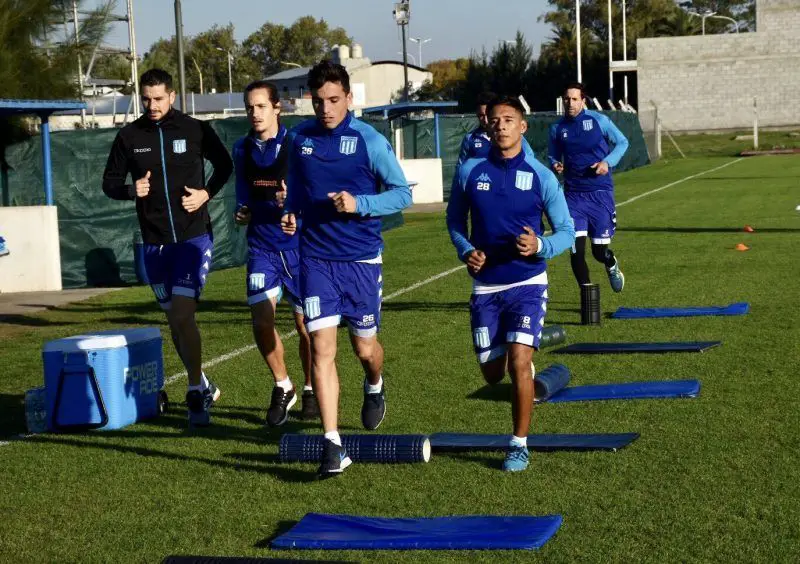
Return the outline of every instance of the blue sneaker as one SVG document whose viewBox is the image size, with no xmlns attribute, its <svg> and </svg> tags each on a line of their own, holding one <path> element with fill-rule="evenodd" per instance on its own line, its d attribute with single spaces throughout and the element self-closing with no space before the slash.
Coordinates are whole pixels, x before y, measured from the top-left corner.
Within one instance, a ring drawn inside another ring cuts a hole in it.
<svg viewBox="0 0 800 564">
<path fill-rule="evenodd" d="M 205 427 L 210 425 L 210 416 L 209 409 L 221 394 L 220 390 L 211 381 L 208 386 L 204 391 L 192 390 L 186 393 L 186 402 L 188 409 L 188 418 L 190 427 Z"/>
<path fill-rule="evenodd" d="M 4 238 L 0 237 L 0 256 L 5 256 L 11 253 L 7 246 Z"/>
<path fill-rule="evenodd" d="M 319 479 L 324 479 L 336 476 L 342 473 L 345 468 L 352 464 L 352 460 L 349 457 L 344 447 L 337 445 L 332 441 L 328 439 L 324 439 L 323 444 L 322 460 L 318 472 Z"/>
<path fill-rule="evenodd" d="M 503 464 L 503 470 L 509 472 L 517 472 L 525 470 L 529 464 L 529 455 L 527 447 L 515 445 L 510 445 L 506 457 Z"/>
<path fill-rule="evenodd" d="M 607 272 L 610 284 L 612 289 L 615 293 L 619 293 L 623 290 L 625 282 L 625 278 L 620 268 L 618 258 L 613 267 L 607 268 Z"/>
</svg>

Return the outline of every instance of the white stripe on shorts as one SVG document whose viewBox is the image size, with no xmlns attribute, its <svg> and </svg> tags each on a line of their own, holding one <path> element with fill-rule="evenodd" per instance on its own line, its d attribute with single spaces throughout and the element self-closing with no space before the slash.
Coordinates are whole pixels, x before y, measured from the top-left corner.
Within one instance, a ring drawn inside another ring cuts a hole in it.
<svg viewBox="0 0 800 564">
<path fill-rule="evenodd" d="M 611 238 L 592 238 L 592 243 L 595 244 L 610 244 L 611 242 Z"/>
<path fill-rule="evenodd" d="M 172 290 L 172 294 L 186 297 L 193 298 L 193 299 L 197 297 L 197 291 L 191 288 L 187 288 L 182 286 L 174 286 Z"/>
<path fill-rule="evenodd" d="M 477 354 L 479 363 L 484 364 L 502 356 L 506 351 L 506 347 L 504 344 L 486 351 L 482 351 Z"/>
<path fill-rule="evenodd" d="M 354 327 L 348 324 L 350 332 L 354 335 L 360 337 L 367 338 L 375 336 L 377 333 L 377 326 L 367 329 L 362 329 Z"/>
<path fill-rule="evenodd" d="M 311 333 L 311 332 L 325 328 L 338 326 L 341 319 L 341 315 L 334 315 L 326 317 L 320 318 L 306 323 L 307 332 Z"/>
<path fill-rule="evenodd" d="M 506 337 L 506 343 L 516 343 L 523 344 L 529 346 L 533 346 L 534 341 L 534 337 L 532 334 L 520 332 L 507 332 Z"/>
<path fill-rule="evenodd" d="M 276 297 L 280 294 L 281 290 L 281 286 L 277 286 L 273 288 L 248 297 L 247 301 L 248 305 L 253 305 Z"/>
</svg>

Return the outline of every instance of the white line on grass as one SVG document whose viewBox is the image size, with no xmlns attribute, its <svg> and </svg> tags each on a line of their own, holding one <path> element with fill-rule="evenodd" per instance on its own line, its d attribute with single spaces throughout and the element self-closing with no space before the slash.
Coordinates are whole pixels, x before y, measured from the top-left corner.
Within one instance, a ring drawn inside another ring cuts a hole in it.
<svg viewBox="0 0 800 564">
<path fill-rule="evenodd" d="M 616 204 L 616 207 L 620 207 L 644 197 L 661 191 L 676 185 L 703 175 L 719 170 L 742 160 L 742 157 L 719 166 L 699 173 L 694 174 L 660 187 L 638 195 L 628 199 L 620 203 Z"/>
<path fill-rule="evenodd" d="M 617 204 L 620 207 L 644 197 L 661 191 L 694 178 L 719 170 L 744 159 L 739 158 L 722 165 L 684 178 L 636 196 Z M 432 276 L 386 296 L 383 300 L 390 300 L 463 269 L 466 265 L 460 265 Z M 234 350 L 211 360 L 203 364 L 203 368 L 209 368 L 218 364 L 239 356 L 256 348 L 255 343 Z M 172 375 L 164 381 L 166 386 L 188 375 L 185 371 Z M 0 441 L 0 447 L 10 444 L 14 441 L 23 440 L 31 436 L 22 434 L 15 437 L 10 441 Z M 290 338 L 296 335 L 298 331 L 294 330 L 281 336 L 282 339 Z"/>
</svg>

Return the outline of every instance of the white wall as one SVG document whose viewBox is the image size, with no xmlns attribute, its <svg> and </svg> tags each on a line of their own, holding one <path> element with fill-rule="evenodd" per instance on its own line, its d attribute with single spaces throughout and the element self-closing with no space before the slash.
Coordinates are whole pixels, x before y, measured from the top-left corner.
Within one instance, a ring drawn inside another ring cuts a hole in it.
<svg viewBox="0 0 800 564">
<path fill-rule="evenodd" d="M 409 183 L 417 182 L 416 186 L 412 186 L 412 198 L 414 204 L 427 203 L 438 203 L 443 201 L 442 159 L 400 159 L 399 162 Z"/>
<path fill-rule="evenodd" d="M 0 233 L 6 241 L 10 254 L 0 258 L 0 293 L 44 291 L 58 291 L 62 290 L 57 210 L 56 206 L 25 206 L 23 207 L 0 207 Z"/>
</svg>

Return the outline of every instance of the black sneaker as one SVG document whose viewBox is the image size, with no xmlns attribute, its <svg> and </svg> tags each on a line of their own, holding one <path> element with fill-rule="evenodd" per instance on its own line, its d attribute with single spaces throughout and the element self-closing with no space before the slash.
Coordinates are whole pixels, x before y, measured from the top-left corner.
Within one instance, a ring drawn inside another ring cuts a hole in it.
<svg viewBox="0 0 800 564">
<path fill-rule="evenodd" d="M 220 390 L 210 381 L 208 387 L 204 391 L 192 390 L 186 393 L 186 402 L 188 409 L 188 418 L 190 427 L 205 427 L 210 425 L 210 416 L 209 409 L 221 394 Z"/>
<path fill-rule="evenodd" d="M 336 476 L 342 473 L 345 468 L 352 464 L 352 460 L 349 457 L 344 447 L 337 445 L 328 439 L 323 439 L 323 445 L 322 460 L 318 472 L 319 479 L 324 479 Z"/>
<path fill-rule="evenodd" d="M 315 393 L 311 390 L 304 390 L 302 394 L 302 406 L 301 413 L 303 419 L 308 420 L 316 419 L 320 417 L 319 405 Z"/>
<path fill-rule="evenodd" d="M 274 427 L 283 425 L 288 419 L 290 408 L 297 402 L 297 397 L 293 388 L 287 392 L 278 386 L 274 386 L 272 393 L 271 402 L 267 412 L 266 421 L 269 426 Z"/>
<path fill-rule="evenodd" d="M 362 423 L 365 429 L 370 430 L 374 430 L 378 428 L 384 419 L 386 411 L 385 396 L 385 383 L 381 386 L 381 391 L 377 393 L 367 393 L 368 381 L 364 381 L 364 400 L 361 413 Z"/>
</svg>

